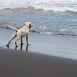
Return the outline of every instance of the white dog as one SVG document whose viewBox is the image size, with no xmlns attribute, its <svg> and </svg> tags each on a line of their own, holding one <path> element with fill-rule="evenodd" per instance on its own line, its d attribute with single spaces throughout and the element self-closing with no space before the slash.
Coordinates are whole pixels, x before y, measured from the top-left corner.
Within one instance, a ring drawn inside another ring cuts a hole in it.
<svg viewBox="0 0 77 77">
<path fill-rule="evenodd" d="M 17 41 L 20 40 L 21 40 L 21 46 L 22 44 L 22 37 L 25 37 L 26 35 L 26 42 L 28 46 L 28 39 L 29 29 L 30 29 L 32 25 L 31 26 L 31 22 L 25 22 L 23 27 L 19 29 L 12 27 L 9 25 L 8 26 L 9 28 L 15 30 L 15 32 L 14 32 L 12 37 L 6 46 L 10 47 L 9 46 L 10 42 L 15 38 L 16 38 L 15 42 L 16 48 L 17 46 Z"/>
</svg>

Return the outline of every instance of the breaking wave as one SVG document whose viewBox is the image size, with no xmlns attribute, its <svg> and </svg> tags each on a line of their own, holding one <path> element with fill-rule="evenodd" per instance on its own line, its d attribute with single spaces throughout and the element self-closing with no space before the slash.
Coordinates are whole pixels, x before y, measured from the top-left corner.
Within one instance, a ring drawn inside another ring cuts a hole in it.
<svg viewBox="0 0 77 77">
<path fill-rule="evenodd" d="M 12 1 L 7 3 L 8 2 L 4 3 L 6 2 L 1 3 L 0 1 L 1 6 L 0 4 L 0 10 L 10 10 L 18 8 L 19 9 L 24 9 L 37 10 L 49 11 L 56 12 L 77 12 L 77 1 L 70 1 L 66 0 L 68 1 L 61 0 L 63 1 L 58 0 L 58 1 L 51 0 L 45 1 L 41 0 L 43 1 L 37 0 L 39 1 L 34 0 L 30 1 L 26 0 L 28 1 L 22 0 L 18 1 L 14 1 L 16 2 Z"/>
</svg>

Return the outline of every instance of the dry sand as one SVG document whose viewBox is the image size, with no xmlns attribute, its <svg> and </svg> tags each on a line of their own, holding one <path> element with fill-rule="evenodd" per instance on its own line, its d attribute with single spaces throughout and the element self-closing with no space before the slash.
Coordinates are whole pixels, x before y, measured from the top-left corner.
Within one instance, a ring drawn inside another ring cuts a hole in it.
<svg viewBox="0 0 77 77">
<path fill-rule="evenodd" d="M 23 51 L 18 51 L 10 50 L 0 49 L 0 77 L 77 77 L 77 61 L 75 60 L 65 59 L 57 57 L 52 56 L 48 56 L 34 53 Z"/>
</svg>

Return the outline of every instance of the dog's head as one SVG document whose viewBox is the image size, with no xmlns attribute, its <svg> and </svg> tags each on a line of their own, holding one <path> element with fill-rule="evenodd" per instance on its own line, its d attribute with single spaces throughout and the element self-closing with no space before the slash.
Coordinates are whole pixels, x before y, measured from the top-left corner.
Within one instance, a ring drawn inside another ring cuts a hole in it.
<svg viewBox="0 0 77 77">
<path fill-rule="evenodd" d="M 24 26 L 27 26 L 29 28 L 33 27 L 32 26 L 31 22 L 26 22 L 25 21 Z"/>
</svg>

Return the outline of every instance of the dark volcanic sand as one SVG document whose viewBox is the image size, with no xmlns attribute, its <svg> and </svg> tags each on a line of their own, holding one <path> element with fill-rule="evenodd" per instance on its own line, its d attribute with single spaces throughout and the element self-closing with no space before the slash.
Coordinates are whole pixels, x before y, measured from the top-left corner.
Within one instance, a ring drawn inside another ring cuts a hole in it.
<svg viewBox="0 0 77 77">
<path fill-rule="evenodd" d="M 24 51 L 20 51 L 8 50 L 0 49 L 0 77 L 77 77 L 77 61 L 75 60 L 66 59 L 52 56 L 48 56 L 34 53 Z"/>
</svg>

